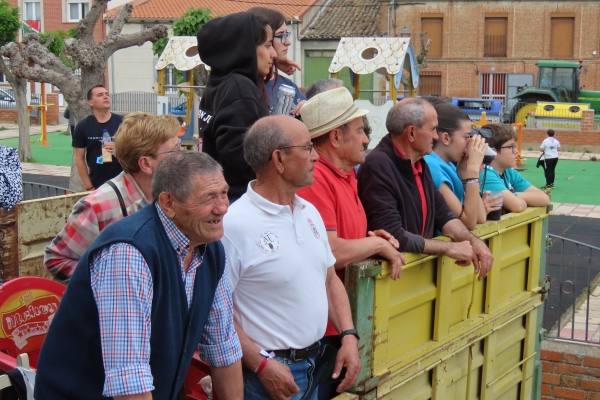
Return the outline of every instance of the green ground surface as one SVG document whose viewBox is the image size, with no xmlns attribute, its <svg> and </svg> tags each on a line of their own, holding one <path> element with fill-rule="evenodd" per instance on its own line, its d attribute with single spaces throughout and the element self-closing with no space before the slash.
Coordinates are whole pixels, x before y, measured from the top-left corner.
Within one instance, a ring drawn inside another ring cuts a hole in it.
<svg viewBox="0 0 600 400">
<path fill-rule="evenodd" d="M 555 185 L 551 195 L 553 201 L 558 202 L 600 205 L 600 161 L 588 161 L 560 160 L 557 166 Z M 49 146 L 42 146 L 40 142 L 40 136 L 31 136 L 33 159 L 34 163 L 67 166 L 71 163 L 71 136 L 60 133 L 49 133 L 48 138 Z M 525 177 L 537 187 L 542 187 L 545 183 L 542 169 L 535 168 L 536 159 L 527 159 L 522 172 Z M 18 147 L 18 138 L 0 140 L 0 144 L 12 147 Z"/>
<path fill-rule="evenodd" d="M 600 205 L 600 161 L 559 160 L 556 169 L 555 187 L 551 193 L 552 201 L 557 202 Z M 526 161 L 525 165 L 526 169 L 522 173 L 531 183 L 538 187 L 545 185 L 545 181 L 542 168 L 535 168 L 536 159 L 531 158 Z"/>
<path fill-rule="evenodd" d="M 71 143 L 71 136 L 63 134 L 62 132 L 48 133 L 48 146 L 43 146 L 40 142 L 40 135 L 33 135 L 30 137 L 33 160 L 30 162 L 44 164 L 65 166 L 69 166 L 71 162 L 71 154 L 72 150 Z M 0 144 L 5 146 L 17 148 L 18 146 L 18 138 L 0 140 Z"/>
</svg>

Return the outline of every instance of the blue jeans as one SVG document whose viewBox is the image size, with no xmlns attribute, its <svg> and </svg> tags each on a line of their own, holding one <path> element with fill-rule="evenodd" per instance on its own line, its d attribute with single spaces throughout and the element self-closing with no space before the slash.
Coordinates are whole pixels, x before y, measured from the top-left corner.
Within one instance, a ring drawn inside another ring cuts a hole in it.
<svg viewBox="0 0 600 400">
<path fill-rule="evenodd" d="M 288 366 L 293 376 L 296 383 L 300 390 L 297 394 L 292 397 L 292 400 L 317 400 L 317 382 L 315 382 L 313 375 L 315 368 L 315 357 L 311 357 L 307 359 L 297 361 L 293 361 L 289 359 L 280 357 L 274 357 L 276 361 Z M 257 375 L 245 368 L 243 369 L 244 389 L 244 400 L 261 400 L 270 398 L 264 389 Z"/>
</svg>

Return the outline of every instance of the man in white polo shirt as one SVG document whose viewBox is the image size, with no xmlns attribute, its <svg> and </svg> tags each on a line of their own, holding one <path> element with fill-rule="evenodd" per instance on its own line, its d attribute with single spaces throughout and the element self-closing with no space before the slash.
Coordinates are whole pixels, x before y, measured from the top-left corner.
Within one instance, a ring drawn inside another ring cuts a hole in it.
<svg viewBox="0 0 600 400">
<path fill-rule="evenodd" d="M 301 122 L 286 116 L 271 116 L 260 119 L 249 129 L 244 142 L 244 158 L 256 173 L 256 180 L 250 182 L 246 193 L 231 206 L 224 219 L 225 233 L 223 240 L 228 260 L 227 267 L 233 290 L 234 315 L 243 351 L 245 400 L 270 398 L 316 399 L 315 363 L 322 354 L 321 342 L 329 316 L 340 333 L 342 345 L 336 356 L 333 378 L 338 377 L 343 367 L 347 373 L 338 387 L 338 391 L 344 391 L 352 385 L 359 371 L 358 336 L 354 328 L 348 298 L 342 283 L 334 271 L 335 260 L 328 242 L 327 233 L 318 211 L 309 203 L 296 195 L 297 190 L 311 183 L 313 178 L 313 164 L 319 158 L 313 148 L 308 130 Z"/>
</svg>

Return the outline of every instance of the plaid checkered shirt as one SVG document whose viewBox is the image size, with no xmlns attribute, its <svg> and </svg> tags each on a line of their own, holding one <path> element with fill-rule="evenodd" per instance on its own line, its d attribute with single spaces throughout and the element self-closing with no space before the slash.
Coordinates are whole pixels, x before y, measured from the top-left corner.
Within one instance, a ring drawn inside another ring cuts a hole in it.
<svg viewBox="0 0 600 400">
<path fill-rule="evenodd" d="M 116 243 L 100 251 L 94 258 L 90 266 L 92 291 L 98 308 L 102 353 L 105 372 L 104 396 L 118 396 L 150 392 L 154 389 L 153 380 L 149 363 L 150 355 L 151 313 L 153 293 L 152 277 L 148 265 L 139 251 L 130 244 Z M 217 286 L 213 303 L 199 345 L 201 358 L 215 368 L 231 365 L 242 358 L 241 346 L 233 324 L 232 293 L 227 273 L 224 273 Z M 184 260 L 188 253 L 189 240 L 162 211 L 156 203 L 159 216 L 169 239 L 178 256 L 188 304 L 191 305 L 196 269 L 202 266 L 203 258 L 200 248 L 193 249 L 195 253 L 187 270 L 184 266 Z M 110 268 L 116 263 L 122 268 Z"/>
<path fill-rule="evenodd" d="M 116 193 L 106 182 L 96 190 L 79 200 L 74 206 L 65 226 L 45 250 L 44 259 L 44 264 L 49 272 L 58 280 L 66 282 L 70 279 L 80 258 L 85 252 L 91 243 L 98 237 L 99 233 L 109 225 L 123 218 L 122 211 Z M 111 180 L 121 192 L 128 215 L 132 215 L 149 204 L 144 195 L 132 176 L 125 172 L 123 172 Z"/>
</svg>

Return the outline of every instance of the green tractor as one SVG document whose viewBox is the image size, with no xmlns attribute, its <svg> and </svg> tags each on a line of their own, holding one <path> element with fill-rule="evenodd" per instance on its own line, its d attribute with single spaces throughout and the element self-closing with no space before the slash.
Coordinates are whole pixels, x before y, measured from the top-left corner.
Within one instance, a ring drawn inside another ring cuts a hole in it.
<svg viewBox="0 0 600 400">
<path fill-rule="evenodd" d="M 596 111 L 596 117 L 600 116 L 600 91 L 581 90 L 579 78 L 581 66 L 579 62 L 575 61 L 555 60 L 542 60 L 537 63 L 538 69 L 538 81 L 537 87 L 522 87 L 512 99 L 518 99 L 510 114 L 509 122 L 524 122 L 528 114 L 535 111 L 537 101 L 543 101 L 554 102 L 587 103 Z"/>
</svg>

